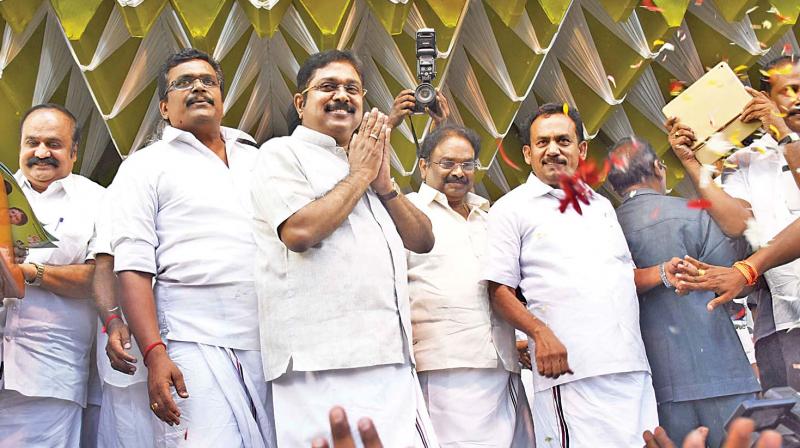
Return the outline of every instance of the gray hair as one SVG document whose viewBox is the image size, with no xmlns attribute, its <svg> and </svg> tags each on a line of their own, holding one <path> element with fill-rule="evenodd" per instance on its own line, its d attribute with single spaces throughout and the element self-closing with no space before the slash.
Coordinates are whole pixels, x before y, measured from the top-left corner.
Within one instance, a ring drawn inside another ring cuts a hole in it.
<svg viewBox="0 0 800 448">
<path fill-rule="evenodd" d="M 609 150 L 609 157 L 612 161 L 610 170 L 607 179 L 616 192 L 621 194 L 634 185 L 650 179 L 655 175 L 654 168 L 654 163 L 658 158 L 650 143 L 645 140 L 635 137 L 624 137 L 616 142 Z"/>
</svg>

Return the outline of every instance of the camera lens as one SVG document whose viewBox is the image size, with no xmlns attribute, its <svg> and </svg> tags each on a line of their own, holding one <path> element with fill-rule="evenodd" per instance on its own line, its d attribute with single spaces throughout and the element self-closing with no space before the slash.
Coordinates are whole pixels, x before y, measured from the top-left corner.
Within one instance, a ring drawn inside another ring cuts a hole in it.
<svg viewBox="0 0 800 448">
<path fill-rule="evenodd" d="M 435 101 L 436 97 L 436 92 L 434 88 L 431 84 L 427 83 L 422 83 L 418 85 L 415 91 L 415 100 L 418 104 L 422 104 L 427 105 Z"/>
</svg>

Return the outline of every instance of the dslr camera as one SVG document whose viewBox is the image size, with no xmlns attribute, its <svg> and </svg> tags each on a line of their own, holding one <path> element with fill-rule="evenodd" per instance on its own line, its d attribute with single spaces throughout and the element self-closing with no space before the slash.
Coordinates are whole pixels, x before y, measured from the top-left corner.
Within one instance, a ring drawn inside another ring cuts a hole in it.
<svg viewBox="0 0 800 448">
<path fill-rule="evenodd" d="M 416 33 L 416 41 L 417 77 L 420 82 L 414 91 L 415 103 L 412 113 L 417 114 L 424 114 L 427 108 L 438 113 L 438 105 L 436 95 L 436 91 L 432 84 L 436 76 L 435 60 L 437 56 L 436 41 L 436 34 L 434 29 L 430 28 L 421 28 Z"/>
</svg>

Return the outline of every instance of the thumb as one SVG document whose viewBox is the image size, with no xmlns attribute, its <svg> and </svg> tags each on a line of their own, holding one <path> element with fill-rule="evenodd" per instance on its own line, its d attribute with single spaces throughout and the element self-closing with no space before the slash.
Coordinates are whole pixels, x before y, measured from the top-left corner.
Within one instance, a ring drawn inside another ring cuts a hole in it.
<svg viewBox="0 0 800 448">
<path fill-rule="evenodd" d="M 729 292 L 727 292 L 717 297 L 711 301 L 707 304 L 707 308 L 709 312 L 713 311 L 715 308 L 728 302 L 732 299 L 732 294 Z"/>
<path fill-rule="evenodd" d="M 189 395 L 184 381 L 183 375 L 178 370 L 177 374 L 173 374 L 173 380 L 175 389 L 179 396 L 186 399 Z"/>
</svg>

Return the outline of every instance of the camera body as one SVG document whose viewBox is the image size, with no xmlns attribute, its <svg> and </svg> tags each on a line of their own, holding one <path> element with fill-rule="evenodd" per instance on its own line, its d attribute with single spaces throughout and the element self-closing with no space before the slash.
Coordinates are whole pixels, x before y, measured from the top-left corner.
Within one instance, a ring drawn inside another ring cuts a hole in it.
<svg viewBox="0 0 800 448">
<path fill-rule="evenodd" d="M 432 84 L 436 76 L 435 60 L 437 56 L 436 41 L 436 34 L 434 29 L 430 28 L 420 28 L 416 33 L 417 76 L 419 83 L 414 92 L 415 100 L 415 104 L 412 113 L 417 114 L 421 114 L 426 112 L 426 108 L 434 111 L 438 111 L 438 105 L 436 95 L 436 91 Z"/>
</svg>

